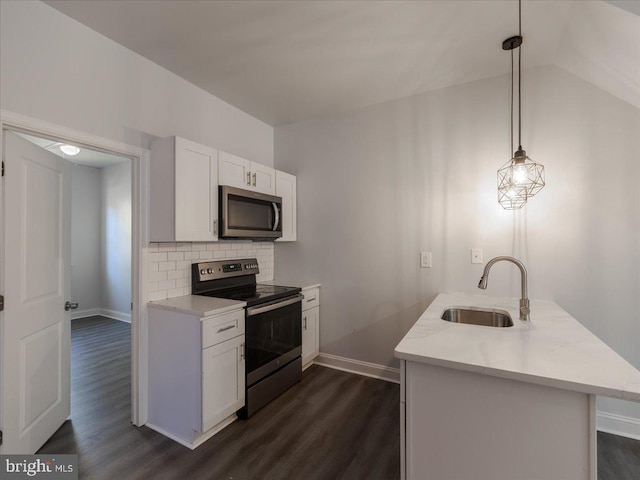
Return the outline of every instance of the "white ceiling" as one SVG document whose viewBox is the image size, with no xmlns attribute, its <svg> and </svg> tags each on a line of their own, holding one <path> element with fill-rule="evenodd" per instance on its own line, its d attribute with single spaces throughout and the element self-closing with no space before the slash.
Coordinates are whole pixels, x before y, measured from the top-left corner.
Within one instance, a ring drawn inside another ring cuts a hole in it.
<svg viewBox="0 0 640 480">
<path fill-rule="evenodd" d="M 108 1 L 47 0 L 47 4 L 173 72 L 218 97 L 269 124 L 276 126 L 333 114 L 444 87 L 506 73 L 510 66 L 510 55 L 501 49 L 502 40 L 517 33 L 517 3 L 513 0 L 365 1 L 165 1 L 150 0 Z M 637 1 L 611 0 L 610 4 L 599 0 L 524 0 L 523 5 L 523 68 L 555 63 L 640 108 L 640 24 Z"/>
<path fill-rule="evenodd" d="M 28 141 L 57 155 L 68 160 L 74 164 L 89 166 L 97 168 L 103 168 L 130 160 L 129 158 L 111 154 L 94 150 L 78 145 L 80 152 L 74 156 L 70 156 L 63 153 L 59 147 L 65 143 L 49 139 L 39 137 L 19 132 L 13 132 Z"/>
</svg>

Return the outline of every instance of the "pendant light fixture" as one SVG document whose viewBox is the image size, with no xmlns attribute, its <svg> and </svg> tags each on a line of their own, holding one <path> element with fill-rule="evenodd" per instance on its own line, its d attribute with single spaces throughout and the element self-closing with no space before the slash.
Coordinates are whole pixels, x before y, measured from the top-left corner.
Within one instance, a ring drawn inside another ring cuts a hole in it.
<svg viewBox="0 0 640 480">
<path fill-rule="evenodd" d="M 511 159 L 497 171 L 498 189 L 498 201 L 505 210 L 514 210 L 522 208 L 526 204 L 528 199 L 538 193 L 545 185 L 543 165 L 535 162 L 528 156 L 522 147 L 521 138 L 521 48 L 523 41 L 521 26 L 521 0 L 519 0 L 519 34 L 508 38 L 502 42 L 502 49 L 511 51 L 511 151 L 513 152 L 514 71 L 514 49 L 518 48 L 518 148 Z"/>
</svg>

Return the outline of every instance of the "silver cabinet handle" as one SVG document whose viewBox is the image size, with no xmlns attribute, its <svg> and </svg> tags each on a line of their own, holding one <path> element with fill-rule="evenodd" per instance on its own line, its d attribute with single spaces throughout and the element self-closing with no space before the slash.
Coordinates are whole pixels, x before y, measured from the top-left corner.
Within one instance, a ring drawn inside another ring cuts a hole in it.
<svg viewBox="0 0 640 480">
<path fill-rule="evenodd" d="M 256 176 L 257 176 L 255 172 L 253 174 L 253 185 L 255 188 L 256 184 Z"/>
<path fill-rule="evenodd" d="M 240 346 L 240 355 L 242 360 L 246 359 L 245 358 L 245 352 L 246 344 L 244 343 L 243 342 Z"/>
<path fill-rule="evenodd" d="M 67 301 L 64 306 L 65 311 L 78 309 L 79 304 L 76 302 L 71 302 Z"/>
<path fill-rule="evenodd" d="M 222 328 L 218 329 L 217 333 L 223 332 L 231 329 L 236 328 L 236 325 L 229 325 L 229 326 Z"/>
<path fill-rule="evenodd" d="M 304 323 L 304 330 L 307 330 L 307 319 L 306 315 L 303 319 Z"/>
<path fill-rule="evenodd" d="M 213 234 L 216 235 L 217 235 L 218 231 L 217 233 L 217 220 L 214 220 L 213 223 Z"/>
<path fill-rule="evenodd" d="M 251 172 L 247 172 L 247 185 L 251 186 Z"/>
<path fill-rule="evenodd" d="M 312 297 L 314 298 L 307 299 L 307 302 L 311 302 L 316 300 L 316 297 Z"/>
</svg>

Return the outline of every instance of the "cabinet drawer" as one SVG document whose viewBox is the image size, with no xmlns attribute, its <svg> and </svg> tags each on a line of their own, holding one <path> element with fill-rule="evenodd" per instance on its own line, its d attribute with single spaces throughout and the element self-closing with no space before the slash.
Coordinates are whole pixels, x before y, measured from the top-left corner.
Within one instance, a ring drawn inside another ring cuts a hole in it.
<svg viewBox="0 0 640 480">
<path fill-rule="evenodd" d="M 201 324 L 202 332 L 202 348 L 206 348 L 237 336 L 243 334 L 245 329 L 244 327 L 245 313 L 244 308 L 236 311 L 231 312 L 218 316 L 212 317 L 202 320 Z"/>
<path fill-rule="evenodd" d="M 319 289 L 317 287 L 302 291 L 303 296 L 302 309 L 303 311 L 319 306 Z"/>
</svg>

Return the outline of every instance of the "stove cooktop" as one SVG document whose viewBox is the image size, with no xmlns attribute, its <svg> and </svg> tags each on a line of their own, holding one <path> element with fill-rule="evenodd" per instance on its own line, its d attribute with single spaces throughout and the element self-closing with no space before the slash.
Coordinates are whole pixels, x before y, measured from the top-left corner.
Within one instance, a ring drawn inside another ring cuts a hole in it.
<svg viewBox="0 0 640 480">
<path fill-rule="evenodd" d="M 253 284 L 220 291 L 197 293 L 200 295 L 222 298 L 241 301 L 245 301 L 247 306 L 251 306 L 275 300 L 294 295 L 300 292 L 302 288 L 294 287 L 259 284 Z"/>
</svg>

